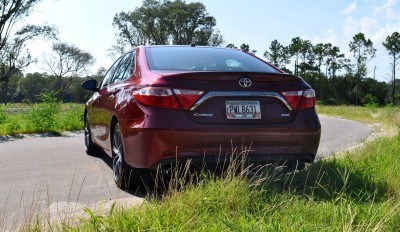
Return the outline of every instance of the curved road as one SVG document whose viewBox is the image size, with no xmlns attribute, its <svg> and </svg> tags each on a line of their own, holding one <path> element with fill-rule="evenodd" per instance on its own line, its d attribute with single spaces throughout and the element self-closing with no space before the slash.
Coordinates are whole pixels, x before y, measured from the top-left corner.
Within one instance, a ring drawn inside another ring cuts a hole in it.
<svg viewBox="0 0 400 232">
<path fill-rule="evenodd" d="M 49 209 L 45 215 L 46 219 L 54 220 L 65 217 L 71 211 L 88 206 L 96 210 L 100 205 L 100 201 L 108 205 L 113 199 L 129 199 L 129 203 L 143 201 L 143 195 L 135 191 L 129 192 L 121 191 L 115 185 L 112 177 L 111 160 L 108 156 L 92 157 L 85 154 L 82 133 L 59 137 L 33 137 L 8 141 L 0 141 L 0 230 L 4 230 L 4 226 L 14 225 L 28 220 L 30 216 L 35 215 L 45 209 Z M 370 127 L 365 124 L 348 120 L 320 116 L 322 127 L 322 135 L 318 157 L 322 157 L 355 145 L 363 141 L 371 132 Z"/>
<path fill-rule="evenodd" d="M 327 155 L 350 148 L 360 143 L 367 137 L 371 134 L 371 128 L 366 124 L 360 122 L 349 120 L 344 119 L 321 116 L 319 116 L 322 127 L 321 139 L 317 157 L 320 158 Z"/>
</svg>

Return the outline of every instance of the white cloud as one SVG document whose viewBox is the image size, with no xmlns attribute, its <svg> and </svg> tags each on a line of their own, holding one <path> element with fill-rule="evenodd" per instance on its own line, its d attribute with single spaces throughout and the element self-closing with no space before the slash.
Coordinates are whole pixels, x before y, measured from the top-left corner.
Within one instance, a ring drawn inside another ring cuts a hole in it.
<svg viewBox="0 0 400 232">
<path fill-rule="evenodd" d="M 364 16 L 360 19 L 356 19 L 351 16 L 348 16 L 345 21 L 343 25 L 343 32 L 344 34 L 347 39 L 351 39 L 354 35 L 360 32 L 364 33 L 367 37 L 374 37 L 378 31 L 382 28 L 381 24 L 377 18 L 370 17 L 368 16 Z"/>
<path fill-rule="evenodd" d="M 373 12 L 374 16 L 380 16 L 390 20 L 399 21 L 400 19 L 399 9 L 397 8 L 396 10 L 396 6 L 398 2 L 398 0 L 387 0 L 384 4 L 380 6 L 376 6 L 373 8 Z"/>
<path fill-rule="evenodd" d="M 331 28 L 326 31 L 324 36 L 317 36 L 311 39 L 311 41 L 313 44 L 322 43 L 326 43 L 337 44 L 337 34 L 334 29 Z"/>
<path fill-rule="evenodd" d="M 352 12 L 357 9 L 357 3 L 355 2 L 353 3 L 352 3 L 343 10 L 341 12 L 342 15 L 347 15 L 351 13 Z"/>
<path fill-rule="evenodd" d="M 360 23 L 360 31 L 364 33 L 365 35 L 370 37 L 374 36 L 377 31 L 381 28 L 381 26 L 379 22 L 376 18 L 368 17 L 369 16 L 365 16 L 361 18 Z"/>
<path fill-rule="evenodd" d="M 352 40 L 352 38 L 355 34 L 360 32 L 364 33 L 366 37 L 371 39 L 375 44 L 379 44 L 386 39 L 386 37 L 395 31 L 400 31 L 400 11 L 397 6 L 399 0 L 382 0 L 383 4 L 379 5 L 372 6 L 373 12 L 365 12 L 364 16 L 359 17 L 355 18 L 349 15 L 345 19 L 342 27 L 344 36 L 348 40 Z M 345 9 L 345 10 L 350 9 L 350 6 Z"/>
<path fill-rule="evenodd" d="M 385 26 L 381 27 L 377 30 L 375 32 L 372 36 L 371 34 L 371 40 L 376 44 L 380 43 L 379 44 L 384 41 L 385 41 L 386 37 L 396 31 L 400 31 L 400 22 L 398 22 L 395 24 L 387 23 Z"/>
<path fill-rule="evenodd" d="M 366 38 L 371 39 L 377 51 L 376 56 L 368 65 L 369 74 L 371 77 L 375 67 L 377 67 L 376 77 L 381 81 L 388 81 L 385 78 L 387 72 L 388 56 L 386 51 L 382 44 L 388 35 L 390 35 L 395 31 L 400 31 L 400 11 L 398 5 L 397 7 L 398 0 L 380 0 L 385 3 L 378 6 L 372 6 L 373 11 L 359 12 L 364 14 L 358 17 L 347 15 L 343 22 L 342 28 L 344 36 L 337 35 L 338 43 L 342 51 L 348 58 L 352 58 L 353 54 L 348 49 L 348 44 L 352 39 L 355 34 L 361 32 L 365 34 Z M 376 1 L 374 1 L 375 5 Z"/>
<path fill-rule="evenodd" d="M 351 16 L 348 16 L 345 20 L 344 24 L 343 25 L 343 32 L 346 39 L 351 39 L 356 33 L 360 32 L 360 25 L 358 21 Z"/>
<path fill-rule="evenodd" d="M 378 14 L 386 11 L 387 9 L 392 8 L 397 4 L 398 0 L 387 0 L 383 5 L 379 6 L 375 6 L 374 9 L 374 14 Z"/>
</svg>

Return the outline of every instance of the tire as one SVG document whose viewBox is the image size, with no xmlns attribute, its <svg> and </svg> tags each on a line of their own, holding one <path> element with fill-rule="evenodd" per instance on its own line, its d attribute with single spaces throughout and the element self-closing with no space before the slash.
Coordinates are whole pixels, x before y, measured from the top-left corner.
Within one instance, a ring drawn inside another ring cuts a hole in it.
<svg viewBox="0 0 400 232">
<path fill-rule="evenodd" d="M 141 182 L 142 174 L 141 169 L 132 168 L 125 162 L 124 155 L 124 150 L 122 142 L 122 138 L 118 122 L 114 127 L 112 138 L 112 166 L 114 179 L 115 183 L 119 188 L 124 189 L 130 189 L 134 186 L 138 186 Z"/>
<path fill-rule="evenodd" d="M 90 128 L 88 123 L 88 119 L 86 114 L 85 117 L 84 130 L 85 144 L 86 150 L 85 150 L 88 155 L 93 156 L 99 155 L 103 152 L 99 149 L 99 147 L 94 144 L 91 137 Z"/>
</svg>

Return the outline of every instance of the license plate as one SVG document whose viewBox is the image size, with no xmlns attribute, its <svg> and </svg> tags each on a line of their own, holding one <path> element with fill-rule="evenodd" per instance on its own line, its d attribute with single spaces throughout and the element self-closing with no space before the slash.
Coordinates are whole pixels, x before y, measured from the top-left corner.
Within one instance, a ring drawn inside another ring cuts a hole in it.
<svg viewBox="0 0 400 232">
<path fill-rule="evenodd" d="M 226 114 L 228 119 L 261 119 L 260 102 L 258 101 L 226 101 Z"/>
</svg>

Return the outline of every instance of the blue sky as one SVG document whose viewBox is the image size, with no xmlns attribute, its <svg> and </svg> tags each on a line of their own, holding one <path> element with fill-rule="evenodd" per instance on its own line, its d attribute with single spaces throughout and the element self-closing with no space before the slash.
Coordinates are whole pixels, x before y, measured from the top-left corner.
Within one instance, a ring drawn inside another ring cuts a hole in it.
<svg viewBox="0 0 400 232">
<path fill-rule="evenodd" d="M 226 44 L 233 43 L 238 46 L 243 43 L 249 44 L 251 49 L 258 50 L 257 55 L 261 56 L 268 48 L 272 40 L 277 39 L 282 45 L 288 45 L 291 39 L 298 36 L 304 39 L 309 39 L 314 44 L 320 42 L 325 43 L 329 42 L 340 47 L 341 51 L 349 58 L 353 56 L 348 50 L 348 45 L 354 35 L 359 32 L 365 33 L 367 37 L 371 39 L 378 50 L 375 58 L 369 62 L 369 75 L 372 76 L 374 66 L 377 66 L 376 79 L 388 82 L 390 70 L 390 59 L 382 45 L 382 41 L 394 31 L 400 31 L 400 5 L 399 0 L 359 0 L 355 1 L 339 0 L 304 0 L 300 1 L 286 0 L 273 1 L 259 0 L 240 1 L 236 0 L 203 0 L 208 12 L 216 18 L 218 28 L 224 37 Z M 122 11 L 131 11 L 140 6 L 142 1 L 138 0 L 118 0 L 114 1 L 98 0 L 43 0 L 34 10 L 24 23 L 47 23 L 58 27 L 62 41 L 74 44 L 80 48 L 89 51 L 96 57 L 97 63 L 91 70 L 95 71 L 101 66 L 107 69 L 113 61 L 106 56 L 106 50 L 116 43 L 116 29 L 111 25 L 114 15 Z M 34 56 L 39 58 L 50 51 L 50 45 L 44 41 L 36 41 L 29 46 Z M 43 72 L 41 63 L 31 66 L 27 71 L 38 71 Z M 191 3 L 196 0 L 186 0 Z"/>
</svg>

